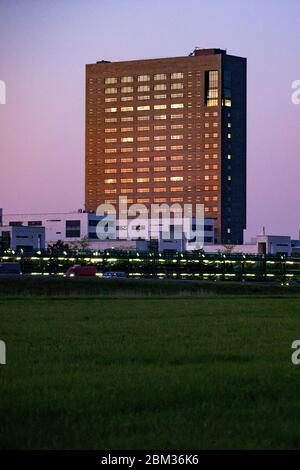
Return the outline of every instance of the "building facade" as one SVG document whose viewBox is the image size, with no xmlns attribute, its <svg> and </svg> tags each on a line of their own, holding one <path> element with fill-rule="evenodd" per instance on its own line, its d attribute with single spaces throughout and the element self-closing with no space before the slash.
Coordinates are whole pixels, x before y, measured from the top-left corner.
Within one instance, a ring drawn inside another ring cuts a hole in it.
<svg viewBox="0 0 300 470">
<path fill-rule="evenodd" d="M 8 249 L 17 250 L 23 250 L 24 253 L 33 251 L 37 250 L 41 250 L 45 249 L 45 227 L 15 226 L 5 226 L 1 225 L 0 228 L 0 248 L 4 250 Z"/>
<path fill-rule="evenodd" d="M 102 61 L 86 66 L 86 169 L 85 202 L 87 211 L 95 211 L 99 204 L 106 203 L 117 205 L 119 196 L 127 195 L 129 204 L 137 203 L 144 204 L 148 207 L 152 204 L 205 204 L 205 217 L 214 219 L 215 231 L 215 243 L 243 244 L 243 231 L 246 227 L 246 59 L 229 55 L 222 49 L 196 49 L 188 57 L 113 62 Z"/>
<path fill-rule="evenodd" d="M 100 250 L 116 248 L 127 250 L 131 249 L 133 250 L 138 249 L 148 251 L 154 247 L 156 241 L 152 244 L 150 233 L 151 222 L 146 221 L 139 221 L 139 226 L 141 230 L 141 237 L 136 230 L 136 236 L 132 237 L 129 228 L 129 222 L 133 223 L 135 221 L 129 221 L 125 224 L 115 218 L 114 222 L 116 238 L 100 240 L 97 233 L 97 225 L 104 219 L 103 215 L 98 215 L 91 212 L 85 212 L 81 210 L 76 212 L 57 213 L 21 214 L 3 214 L 3 220 L 6 230 L 16 233 L 21 231 L 30 233 L 29 229 L 40 228 L 44 230 L 43 245 L 52 245 L 59 241 L 66 243 L 71 247 L 78 248 L 83 247 L 95 250 Z M 186 239 L 175 240 L 171 235 L 169 239 L 162 239 L 162 229 L 158 227 L 156 231 L 158 234 L 156 246 L 158 251 L 163 251 L 169 249 L 180 251 L 190 250 L 194 249 L 194 245 L 187 246 Z M 203 229 L 203 241 L 205 245 L 212 245 L 214 242 L 214 219 L 205 219 Z M 156 224 L 161 225 L 158 220 Z M 155 221 L 151 221 L 153 226 Z M 105 221 L 109 221 L 106 217 Z M 145 236 L 145 229 L 147 232 Z"/>
</svg>

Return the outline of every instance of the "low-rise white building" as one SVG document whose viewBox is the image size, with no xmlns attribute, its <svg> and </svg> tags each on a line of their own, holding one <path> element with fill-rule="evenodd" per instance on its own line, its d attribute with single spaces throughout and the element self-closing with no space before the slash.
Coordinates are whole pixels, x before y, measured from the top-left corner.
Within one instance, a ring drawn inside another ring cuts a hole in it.
<svg viewBox="0 0 300 470">
<path fill-rule="evenodd" d="M 51 245 L 58 241 L 62 241 L 70 246 L 78 247 L 81 244 L 91 249 L 96 250 L 110 249 L 114 248 L 119 249 L 133 249 L 148 250 L 155 245 L 159 251 L 168 250 L 180 251 L 191 250 L 195 248 L 193 243 L 190 243 L 183 237 L 176 240 L 171 229 L 170 238 L 166 239 L 162 237 L 162 229 L 161 223 L 156 220 L 152 221 L 139 221 L 141 232 L 141 236 L 131 237 L 129 230 L 130 221 L 125 224 L 121 221 L 112 220 L 115 227 L 116 238 L 112 239 L 100 240 L 97 234 L 97 226 L 99 222 L 103 220 L 104 215 L 97 215 L 94 213 L 80 210 L 76 212 L 62 213 L 11 214 L 3 214 L 3 223 L 8 226 L 19 227 L 45 227 L 46 246 Z M 214 241 L 214 219 L 205 219 L 203 230 L 203 241 L 205 245 L 212 245 Z M 150 232 L 154 225 L 158 228 L 159 235 L 156 240 L 150 236 Z M 148 234 L 145 240 L 145 228 Z"/>
</svg>

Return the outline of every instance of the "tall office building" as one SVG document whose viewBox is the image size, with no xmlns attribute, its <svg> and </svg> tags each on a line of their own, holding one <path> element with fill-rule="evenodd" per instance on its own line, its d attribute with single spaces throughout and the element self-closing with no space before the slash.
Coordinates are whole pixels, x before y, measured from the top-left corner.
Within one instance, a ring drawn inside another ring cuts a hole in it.
<svg viewBox="0 0 300 470">
<path fill-rule="evenodd" d="M 205 217 L 215 219 L 215 243 L 239 244 L 243 242 L 243 231 L 246 227 L 246 59 L 229 55 L 222 49 L 196 49 L 189 56 L 183 57 L 117 62 L 100 61 L 86 66 L 86 210 L 95 210 L 100 203 L 106 202 L 116 204 L 120 195 L 127 195 L 129 203 L 142 203 L 148 206 L 153 203 L 183 204 L 188 203 L 201 203 L 205 205 Z"/>
</svg>

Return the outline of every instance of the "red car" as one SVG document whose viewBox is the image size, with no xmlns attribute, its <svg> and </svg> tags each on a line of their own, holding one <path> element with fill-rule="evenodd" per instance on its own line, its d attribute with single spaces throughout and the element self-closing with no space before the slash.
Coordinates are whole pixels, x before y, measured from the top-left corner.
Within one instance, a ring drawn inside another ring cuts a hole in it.
<svg viewBox="0 0 300 470">
<path fill-rule="evenodd" d="M 87 276 L 91 277 L 96 275 L 96 267 L 92 266 L 88 266 L 74 265 L 67 270 L 66 275 L 68 277 Z"/>
</svg>

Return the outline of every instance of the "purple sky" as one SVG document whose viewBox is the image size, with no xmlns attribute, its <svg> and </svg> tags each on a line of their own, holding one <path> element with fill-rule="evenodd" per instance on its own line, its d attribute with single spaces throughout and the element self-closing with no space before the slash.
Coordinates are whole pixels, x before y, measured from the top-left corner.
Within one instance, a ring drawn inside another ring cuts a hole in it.
<svg viewBox="0 0 300 470">
<path fill-rule="evenodd" d="M 260 232 L 264 224 L 268 233 L 297 235 L 300 228 L 299 208 L 300 204 L 300 107 L 291 103 L 291 82 L 300 78 L 300 0 L 252 0 L 248 2 L 240 0 L 101 0 L 0 0 L 0 79 L 7 83 L 7 105 L 0 105 L 0 206 L 7 212 L 65 211 L 84 207 L 84 112 L 85 64 L 103 59 L 118 60 L 188 55 L 196 46 L 226 48 L 230 54 L 248 57 L 248 222 L 247 239 Z"/>
</svg>

